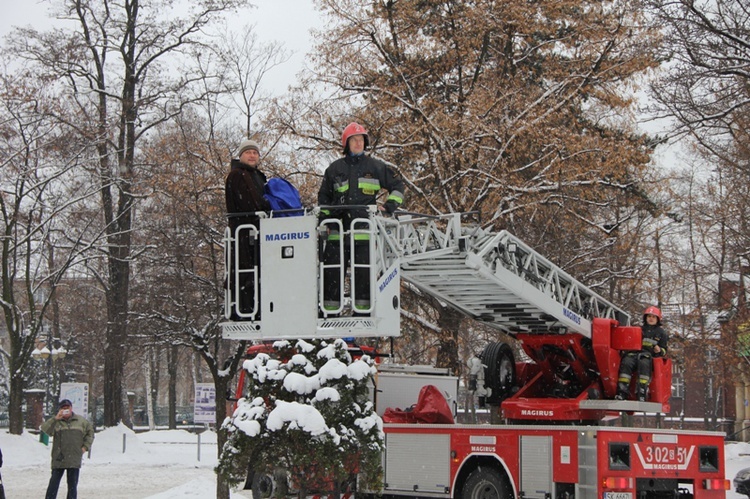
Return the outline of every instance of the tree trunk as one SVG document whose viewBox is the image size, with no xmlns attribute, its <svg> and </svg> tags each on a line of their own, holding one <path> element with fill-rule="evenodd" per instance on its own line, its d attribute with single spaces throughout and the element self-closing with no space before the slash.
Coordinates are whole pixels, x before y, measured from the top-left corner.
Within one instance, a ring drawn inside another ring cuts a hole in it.
<svg viewBox="0 0 750 499">
<path fill-rule="evenodd" d="M 153 347 L 147 347 L 147 357 L 145 362 L 146 376 L 145 374 L 146 388 L 146 399 L 148 423 L 149 430 L 151 431 L 155 430 L 155 415 L 153 399 L 153 389 L 152 382 L 153 370 L 152 366 L 153 356 Z"/>
<path fill-rule="evenodd" d="M 108 257 L 109 275 L 109 285 L 106 294 L 108 317 L 107 342 L 105 346 L 104 393 L 104 427 L 110 427 L 115 426 L 123 419 L 124 409 L 122 402 L 124 395 L 123 376 L 126 354 L 126 345 L 128 333 L 130 254 L 130 216 L 128 211 L 120 214 L 117 233 L 107 236 L 110 243 L 110 253 Z M 124 201 L 127 206 L 131 203 Z M 120 196 L 127 196 L 124 192 Z"/>
<path fill-rule="evenodd" d="M 151 389 L 150 396 L 152 405 L 154 409 L 154 423 L 156 426 L 156 421 L 159 396 L 159 381 L 160 381 L 162 345 L 157 345 L 151 356 L 152 367 L 151 380 Z"/>
<path fill-rule="evenodd" d="M 223 427 L 223 422 L 228 415 L 227 410 L 227 404 L 224 397 L 228 392 L 230 379 L 222 376 L 215 380 L 216 394 L 216 417 L 217 439 L 217 444 L 219 455 L 227 439 L 227 431 Z"/>
<path fill-rule="evenodd" d="M 23 433 L 24 423 L 22 408 L 24 395 L 24 380 L 19 370 L 11 367 L 10 390 L 9 408 L 8 406 L 9 416 L 9 433 L 15 435 L 20 435 Z"/>
<path fill-rule="evenodd" d="M 177 385 L 178 349 L 177 345 L 171 345 L 168 350 L 168 402 L 169 424 L 169 429 L 176 429 L 176 409 Z"/>
<path fill-rule="evenodd" d="M 222 376 L 215 377 L 216 399 L 216 417 L 217 439 L 217 455 L 220 459 L 224 445 L 227 440 L 227 430 L 223 428 L 223 423 L 227 415 L 227 405 L 224 398 L 229 386 L 230 378 Z M 217 499 L 229 499 L 230 495 L 229 485 L 221 475 L 217 473 Z"/>
<path fill-rule="evenodd" d="M 713 374 L 710 370 L 708 375 L 705 379 L 704 388 L 704 430 L 712 430 L 712 421 L 715 419 L 713 398 L 714 386 Z M 707 361 L 711 363 L 711 360 Z"/>
<path fill-rule="evenodd" d="M 227 430 L 223 427 L 223 423 L 228 415 L 228 406 L 226 398 L 230 392 L 230 386 L 234 379 L 241 361 L 244 357 L 244 353 L 246 349 L 246 344 L 243 340 L 238 345 L 231 360 L 228 365 L 220 366 L 215 362 L 216 356 L 203 356 L 207 362 L 211 371 L 216 393 L 216 420 L 215 420 L 217 431 L 217 457 L 220 459 L 223 449 L 228 437 Z M 225 480 L 221 475 L 217 473 L 217 499 L 229 499 L 229 487 Z M 219 374 L 220 367 L 223 375 Z"/>
<path fill-rule="evenodd" d="M 104 358 L 104 384 L 103 388 L 104 402 L 104 427 L 114 427 L 121 421 L 123 412 L 122 399 L 123 364 L 122 359 L 123 354 L 119 339 L 121 336 L 120 325 L 110 323 L 108 327 Z"/>
<path fill-rule="evenodd" d="M 458 352 L 458 346 L 459 328 L 462 319 L 462 315 L 454 309 L 449 307 L 441 307 L 438 323 L 441 329 L 438 339 L 438 350 L 437 354 L 436 367 L 450 368 L 453 375 L 459 376 L 460 372 L 460 364 Z"/>
<path fill-rule="evenodd" d="M 217 475 L 217 479 L 216 496 L 217 499 L 230 499 L 230 491 L 229 486 L 226 482 L 221 476 L 222 475 Z"/>
</svg>

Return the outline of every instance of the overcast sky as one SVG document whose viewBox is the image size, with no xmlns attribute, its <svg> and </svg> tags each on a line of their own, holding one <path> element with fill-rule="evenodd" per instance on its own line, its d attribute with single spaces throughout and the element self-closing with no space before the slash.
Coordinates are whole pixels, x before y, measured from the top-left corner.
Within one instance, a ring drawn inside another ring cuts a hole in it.
<svg viewBox="0 0 750 499">
<path fill-rule="evenodd" d="M 323 26 L 320 17 L 311 0 L 251 0 L 255 8 L 247 8 L 230 17 L 237 21 L 237 30 L 245 25 L 254 24 L 259 35 L 259 41 L 266 43 L 277 41 L 283 44 L 285 50 L 293 53 L 289 61 L 267 75 L 268 88 L 283 88 L 292 83 L 296 74 L 303 66 L 305 56 L 311 44 L 310 28 Z M 7 35 L 14 26 L 32 25 L 41 29 L 52 25 L 48 18 L 49 2 L 42 2 L 38 0 L 0 0 L 0 37 Z"/>
<path fill-rule="evenodd" d="M 284 90 L 294 82 L 295 76 L 304 66 L 306 55 L 311 46 L 310 28 L 321 28 L 323 24 L 320 14 L 314 7 L 312 0 L 251 0 L 255 7 L 245 9 L 230 17 L 237 22 L 237 30 L 246 25 L 254 24 L 259 36 L 259 41 L 266 43 L 277 41 L 283 44 L 284 49 L 291 53 L 290 60 L 269 72 L 264 79 L 264 88 Z M 50 26 L 48 18 L 49 3 L 38 0 L 0 0 L 0 38 L 8 34 L 13 26 L 33 25 L 39 28 Z M 656 164 L 673 165 L 680 162 L 677 152 L 680 146 L 659 147 L 655 159 Z M 665 125 L 661 122 L 640 123 L 643 130 L 652 133 L 661 131 Z"/>
</svg>

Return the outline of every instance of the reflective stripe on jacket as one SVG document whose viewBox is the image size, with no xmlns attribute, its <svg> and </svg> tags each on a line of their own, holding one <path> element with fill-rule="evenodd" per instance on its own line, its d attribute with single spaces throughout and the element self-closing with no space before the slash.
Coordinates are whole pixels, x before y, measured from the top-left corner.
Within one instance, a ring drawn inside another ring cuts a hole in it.
<svg viewBox="0 0 750 499">
<path fill-rule="evenodd" d="M 657 354 L 653 356 L 662 356 L 666 355 L 667 349 L 667 344 L 668 336 L 666 331 L 659 325 L 644 325 L 642 328 L 642 349 L 653 354 L 654 346 L 659 345 L 661 351 Z"/>
<path fill-rule="evenodd" d="M 404 191 L 403 181 L 395 175 L 393 171 L 380 161 L 365 155 L 343 157 L 333 162 L 326 170 L 318 195 L 318 205 L 323 206 L 374 205 L 380 190 L 385 189 L 389 193 L 385 203 L 386 210 L 391 213 L 403 203 Z M 344 223 L 344 228 L 348 230 L 350 221 L 354 218 L 367 218 L 367 210 L 347 210 L 321 209 L 324 218 L 340 218 Z"/>
</svg>

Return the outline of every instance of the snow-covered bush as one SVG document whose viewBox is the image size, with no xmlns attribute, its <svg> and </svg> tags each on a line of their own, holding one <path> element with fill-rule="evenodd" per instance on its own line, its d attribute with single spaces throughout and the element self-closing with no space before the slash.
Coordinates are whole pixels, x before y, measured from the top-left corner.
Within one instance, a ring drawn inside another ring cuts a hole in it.
<svg viewBox="0 0 750 499">
<path fill-rule="evenodd" d="M 279 470 L 287 471 L 292 481 L 291 485 L 301 491 L 332 490 L 355 473 L 359 473 L 359 483 L 368 487 L 378 484 L 382 474 L 380 458 L 383 441 L 382 421 L 370 400 L 370 388 L 375 370 L 373 360 L 366 356 L 353 361 L 343 340 L 311 341 L 298 340 L 295 344 L 285 341 L 275 342 L 272 354 L 260 354 L 243 364 L 250 380 L 246 397 L 240 400 L 234 415 L 225 422 L 229 437 L 220 457 L 218 471 L 234 485 L 244 479 L 250 465 L 256 472 L 279 476 Z"/>
</svg>

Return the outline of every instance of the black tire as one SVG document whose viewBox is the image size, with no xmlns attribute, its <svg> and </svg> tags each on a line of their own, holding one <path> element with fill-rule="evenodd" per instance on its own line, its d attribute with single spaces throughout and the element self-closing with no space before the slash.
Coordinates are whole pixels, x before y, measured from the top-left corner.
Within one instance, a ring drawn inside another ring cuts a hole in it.
<svg viewBox="0 0 750 499">
<path fill-rule="evenodd" d="M 491 395 L 487 398 L 487 402 L 491 405 L 498 405 L 505 399 L 511 395 L 516 384 L 516 379 L 515 362 L 512 350 L 508 344 L 497 342 L 488 344 L 483 351 L 481 356 L 483 363 L 487 366 L 485 369 L 485 385 L 491 388 Z"/>
<path fill-rule="evenodd" d="M 504 478 L 496 468 L 488 467 L 480 467 L 471 472 L 463 486 L 460 499 L 512 499 L 512 495 Z"/>
<path fill-rule="evenodd" d="M 269 474 L 255 472 L 253 475 L 251 488 L 253 499 L 268 499 L 274 496 L 275 490 L 275 482 L 272 476 L 268 475 Z"/>
<path fill-rule="evenodd" d="M 252 483 L 252 493 L 253 499 L 269 499 L 277 495 L 282 497 L 287 495 L 288 491 L 287 481 L 285 472 L 281 469 L 277 469 L 273 476 L 265 473 L 254 472 Z"/>
</svg>

